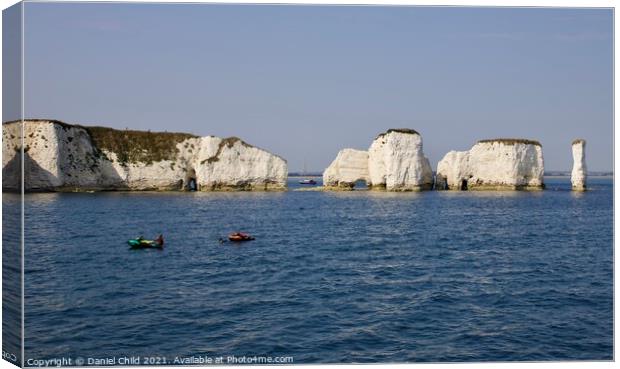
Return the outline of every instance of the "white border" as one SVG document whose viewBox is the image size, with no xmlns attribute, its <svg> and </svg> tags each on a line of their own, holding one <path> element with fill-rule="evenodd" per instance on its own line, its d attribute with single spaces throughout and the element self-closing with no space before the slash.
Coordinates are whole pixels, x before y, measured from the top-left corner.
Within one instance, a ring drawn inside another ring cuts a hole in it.
<svg viewBox="0 0 620 369">
<path fill-rule="evenodd" d="M 323 5 L 355 5 L 388 6 L 393 5 L 490 7 L 556 7 L 589 8 L 615 8 L 615 1 L 607 0 L 565 0 L 561 1 L 543 0 L 523 0 L 519 1 L 507 0 L 501 2 L 490 0 L 478 0 L 474 1 L 460 0 L 452 0 L 448 2 L 439 1 L 419 0 L 412 1 L 404 0 L 341 0 L 337 1 L 323 0 L 306 1 L 300 0 L 290 0 L 278 3 L 272 0 L 230 0 L 202 2 L 177 0 L 161 1 L 135 0 L 132 3 L 161 3 L 246 4 L 278 4 Z M 580 369 L 585 365 L 594 368 L 608 368 L 617 366 L 612 362 L 581 362 L 523 363 L 484 363 L 462 364 L 378 364 L 372 366 L 377 368 L 394 367 L 419 367 L 431 365 L 432 368 L 452 368 L 456 366 L 466 369 L 484 367 L 516 368 L 524 366 L 531 368 L 550 368 L 559 367 Z M 615 174 L 620 168 L 616 155 L 615 144 L 619 138 L 619 133 L 615 129 L 615 108 L 619 102 L 615 89 L 617 85 L 616 66 L 616 43 L 618 39 L 618 32 L 615 26 L 615 13 L 614 15 L 614 46 L 613 50 L 614 64 L 613 84 L 614 102 L 613 110 L 614 128 L 614 358 L 616 358 L 616 332 L 619 326 L 615 318 L 619 309 L 615 299 L 618 294 L 618 287 L 615 283 L 615 267 L 616 263 L 615 242 L 615 234 L 620 229 L 615 215 L 617 208 L 616 200 L 620 193 L 620 189 L 615 182 Z M 24 354 L 24 300 L 24 247 L 23 243 L 24 229 L 22 225 L 22 248 L 21 252 L 22 258 L 22 359 Z M 23 118 L 25 112 L 24 95 L 24 77 L 25 71 L 23 67 L 24 49 L 24 4 L 22 3 L 22 87 L 21 113 Z M 18 2 L 13 0 L 0 0 L 0 6 L 4 9 Z M 301 367 L 316 368 L 327 367 L 323 365 L 302 365 L 298 364 L 293 366 L 282 366 L 288 368 Z M 3 360 L 0 360 L 0 369 L 16 367 Z M 22 224 L 24 223 L 23 183 L 22 185 Z M 122 3 L 131 1 L 90 1 L 95 2 Z M 357 365 L 338 365 L 339 368 L 349 368 Z M 64 0 L 59 2 L 90 2 L 88 1 Z M 24 0 L 27 2 L 55 2 L 51 1 Z M 242 366 L 248 368 L 264 368 L 264 366 Z"/>
</svg>

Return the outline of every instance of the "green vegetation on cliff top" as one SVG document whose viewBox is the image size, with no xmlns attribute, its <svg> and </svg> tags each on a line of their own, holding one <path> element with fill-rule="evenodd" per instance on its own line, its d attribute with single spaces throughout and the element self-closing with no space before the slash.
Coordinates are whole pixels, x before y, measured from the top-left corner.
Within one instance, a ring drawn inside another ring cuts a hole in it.
<svg viewBox="0 0 620 369">
<path fill-rule="evenodd" d="M 104 150 L 115 153 L 120 164 L 137 163 L 151 163 L 164 160 L 175 160 L 178 152 L 176 145 L 185 140 L 191 138 L 197 138 L 198 136 L 186 133 L 138 131 L 134 130 L 120 130 L 106 127 L 96 126 L 86 126 L 69 124 L 61 121 L 49 119 L 25 119 L 24 123 L 33 122 L 47 122 L 55 124 L 66 130 L 73 128 L 80 128 L 86 130 L 90 136 L 94 147 L 99 150 Z M 21 121 L 10 121 L 3 124 L 19 123 Z"/>
<path fill-rule="evenodd" d="M 416 130 L 408 128 L 392 128 L 394 129 L 389 129 L 385 132 L 378 135 L 377 138 L 383 137 L 384 136 L 390 133 L 394 132 L 398 133 L 411 134 L 419 135 L 419 134 Z"/>
<path fill-rule="evenodd" d="M 174 160 L 178 151 L 175 145 L 189 138 L 196 138 L 197 136 L 185 133 L 158 132 L 127 130 L 120 130 L 104 127 L 95 126 L 93 127 L 83 127 L 90 135 L 95 147 L 116 153 L 119 163 L 150 163 L 165 160 Z"/>
<path fill-rule="evenodd" d="M 506 138 L 497 138 L 495 139 L 489 139 L 479 140 L 478 143 L 495 143 L 493 142 L 502 143 L 507 145 L 522 144 L 527 144 L 541 146 L 540 142 L 533 140 L 526 139 Z"/>
</svg>

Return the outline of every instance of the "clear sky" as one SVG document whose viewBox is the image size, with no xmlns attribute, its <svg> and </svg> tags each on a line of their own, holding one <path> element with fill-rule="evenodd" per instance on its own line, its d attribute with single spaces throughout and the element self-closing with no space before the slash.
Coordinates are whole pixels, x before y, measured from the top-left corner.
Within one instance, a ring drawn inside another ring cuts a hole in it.
<svg viewBox="0 0 620 369">
<path fill-rule="evenodd" d="M 422 134 L 425 152 L 434 167 L 449 150 L 466 150 L 480 138 L 519 137 L 542 141 L 547 170 L 570 170 L 572 163 L 570 143 L 575 138 L 586 138 L 589 170 L 612 170 L 613 149 L 612 54 L 612 11 L 608 9 L 475 8 L 225 5 L 191 4 L 27 3 L 25 10 L 25 108 L 27 118 L 52 118 L 74 123 L 136 129 L 183 131 L 201 135 L 235 136 L 287 158 L 291 172 L 302 169 L 306 160 L 308 171 L 322 171 L 343 147 L 367 149 L 375 135 L 389 128 L 411 127 Z"/>
</svg>

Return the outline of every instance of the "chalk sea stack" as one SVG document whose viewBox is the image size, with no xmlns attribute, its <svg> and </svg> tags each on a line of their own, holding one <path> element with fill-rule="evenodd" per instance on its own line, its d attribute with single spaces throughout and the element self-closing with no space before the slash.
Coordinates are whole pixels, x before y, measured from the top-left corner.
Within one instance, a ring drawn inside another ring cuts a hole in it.
<svg viewBox="0 0 620 369">
<path fill-rule="evenodd" d="M 573 167 L 571 174 L 571 179 L 572 189 L 576 191 L 582 191 L 586 190 L 587 169 L 585 159 L 585 151 L 586 141 L 582 139 L 577 139 L 572 142 Z"/>
<path fill-rule="evenodd" d="M 372 142 L 368 151 L 348 149 L 341 150 L 336 158 L 324 172 L 323 181 L 326 189 L 353 189 L 355 182 L 359 180 L 365 181 L 370 189 L 376 190 L 399 191 L 415 191 L 432 189 L 433 181 L 432 169 L 428 160 L 423 153 L 422 139 L 419 133 L 411 129 L 391 129 L 381 134 Z"/>
<path fill-rule="evenodd" d="M 500 139 L 480 140 L 468 151 L 452 151 L 446 154 L 442 160 L 438 163 L 435 184 L 436 190 L 536 190 L 544 188 L 544 163 L 541 143 L 536 141 L 524 139 Z"/>
<path fill-rule="evenodd" d="M 182 190 L 195 189 L 201 191 L 230 190 L 281 190 L 286 188 L 287 164 L 284 159 L 249 144 L 236 137 L 222 138 L 212 136 L 200 137 L 184 133 L 152 132 L 110 129 L 106 127 L 89 127 L 42 119 L 24 121 L 24 182 L 26 191 L 125 190 Z M 3 123 L 3 190 L 19 190 L 20 182 L 21 122 Z"/>
<path fill-rule="evenodd" d="M 348 190 L 353 188 L 356 182 L 362 180 L 369 183 L 368 158 L 368 152 L 366 151 L 351 149 L 343 149 L 338 154 L 336 158 L 327 169 L 323 172 L 323 183 L 333 189 L 337 189 Z"/>
</svg>

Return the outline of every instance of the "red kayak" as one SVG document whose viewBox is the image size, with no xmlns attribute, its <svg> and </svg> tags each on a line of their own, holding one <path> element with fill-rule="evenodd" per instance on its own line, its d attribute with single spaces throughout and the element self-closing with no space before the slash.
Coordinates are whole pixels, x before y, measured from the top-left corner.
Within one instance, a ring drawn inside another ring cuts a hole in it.
<svg viewBox="0 0 620 369">
<path fill-rule="evenodd" d="M 255 238 L 245 233 L 239 232 L 234 232 L 236 233 L 231 233 L 228 237 L 230 241 L 236 242 L 249 241 L 254 240 Z"/>
</svg>

